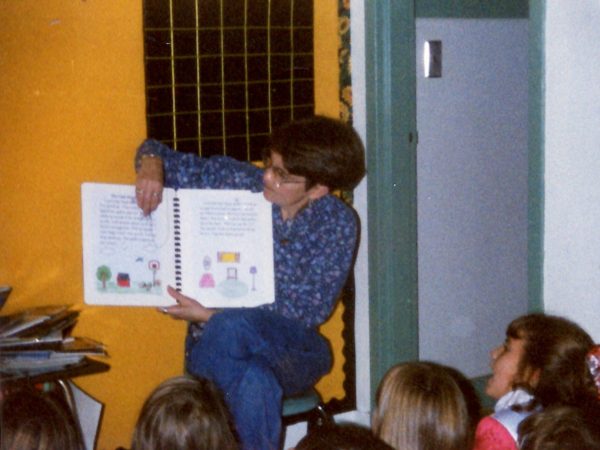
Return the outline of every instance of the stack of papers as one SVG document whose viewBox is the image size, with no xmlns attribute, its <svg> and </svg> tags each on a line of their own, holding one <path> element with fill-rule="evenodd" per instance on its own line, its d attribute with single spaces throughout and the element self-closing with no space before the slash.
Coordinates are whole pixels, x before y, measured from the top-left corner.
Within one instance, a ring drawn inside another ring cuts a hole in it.
<svg viewBox="0 0 600 450">
<path fill-rule="evenodd" d="M 6 316 L 0 316 L 0 338 L 36 336 L 46 336 L 58 331 L 63 331 L 73 326 L 78 318 L 79 312 L 70 309 L 70 305 L 51 305 L 49 306 L 43 306 L 26 309 Z"/>
<path fill-rule="evenodd" d="M 34 375 L 66 369 L 81 362 L 89 356 L 107 356 L 104 345 L 89 338 L 69 336 L 71 331 L 76 322 L 80 311 L 73 310 L 70 305 L 50 305 L 26 309 L 9 315 L 0 316 L 0 375 Z"/>
</svg>

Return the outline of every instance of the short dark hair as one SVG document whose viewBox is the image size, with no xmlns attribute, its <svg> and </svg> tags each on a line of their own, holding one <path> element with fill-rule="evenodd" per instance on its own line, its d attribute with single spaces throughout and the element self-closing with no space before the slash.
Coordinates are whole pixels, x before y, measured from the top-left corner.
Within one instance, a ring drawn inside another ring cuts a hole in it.
<svg viewBox="0 0 600 450">
<path fill-rule="evenodd" d="M 134 432 L 132 443 L 132 450 L 152 450 L 162 448 L 173 450 L 210 450 L 215 449 L 234 450 L 239 448 L 233 429 L 232 421 L 220 392 L 212 382 L 206 379 L 189 376 L 179 376 L 167 380 L 160 384 L 146 400 L 140 413 Z"/>
<path fill-rule="evenodd" d="M 524 450 L 561 450 L 565 449 L 592 450 L 600 448 L 600 404 L 596 402 L 591 402 L 578 407 L 559 405 L 550 407 L 541 412 L 531 415 L 519 425 L 519 449 Z"/>
<path fill-rule="evenodd" d="M 306 177 L 310 185 L 319 184 L 326 186 L 331 190 L 352 190 L 365 175 L 365 150 L 362 142 L 356 131 L 349 125 L 339 120 L 323 116 L 317 115 L 293 121 L 275 130 L 270 137 L 269 150 L 281 155 L 286 169 L 292 174 Z"/>
<path fill-rule="evenodd" d="M 296 446 L 294 450 L 393 450 L 393 448 L 374 435 L 370 429 L 356 424 L 348 423 L 343 423 L 324 426 L 308 433 Z"/>
<path fill-rule="evenodd" d="M 517 318 L 510 323 L 506 332 L 507 338 L 524 339 L 524 351 L 519 370 L 522 375 L 527 370 L 540 370 L 540 376 L 535 386 L 523 386 L 533 394 L 537 403 L 545 407 L 559 403 L 575 405 L 590 398 L 595 398 L 597 394 L 595 385 L 587 364 L 586 357 L 594 343 L 590 336 L 577 324 L 563 317 L 538 313 L 532 313 Z"/>
</svg>

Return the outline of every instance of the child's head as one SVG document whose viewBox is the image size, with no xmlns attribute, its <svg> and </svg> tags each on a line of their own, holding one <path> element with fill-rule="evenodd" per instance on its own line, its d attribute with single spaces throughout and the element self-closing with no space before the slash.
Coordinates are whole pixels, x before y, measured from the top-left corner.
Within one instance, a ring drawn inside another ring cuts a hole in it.
<svg viewBox="0 0 600 450">
<path fill-rule="evenodd" d="M 70 412 L 60 403 L 47 394 L 28 388 L 9 392 L 4 396 L 0 411 L 1 450 L 80 450 L 84 448 L 78 426 Z"/>
<path fill-rule="evenodd" d="M 151 450 L 161 448 L 176 450 L 207 450 L 216 449 L 231 450 L 239 448 L 233 433 L 230 417 L 220 393 L 213 383 L 207 380 L 188 376 L 181 376 L 169 379 L 158 386 L 144 403 L 134 431 L 132 446 L 132 450 Z"/>
<path fill-rule="evenodd" d="M 494 398 L 499 398 L 518 386 L 529 390 L 543 407 L 556 403 L 575 404 L 597 394 L 586 360 L 586 355 L 593 345 L 592 339 L 581 327 L 565 318 L 542 314 L 528 314 L 513 320 L 508 326 L 504 345 L 492 351 L 492 363 L 493 375 L 488 382 L 486 392 Z"/>
<path fill-rule="evenodd" d="M 391 447 L 374 435 L 370 429 L 354 424 L 336 424 L 322 427 L 308 433 L 298 444 L 294 450 L 393 450 Z"/>
<path fill-rule="evenodd" d="M 463 394 L 454 377 L 445 366 L 429 362 L 409 362 L 394 366 L 385 375 L 378 388 L 375 407 L 372 419 L 372 426 L 374 433 L 396 449 L 410 450 L 429 449 L 463 450 L 470 447 L 472 436 L 472 428 L 468 408 Z"/>
<path fill-rule="evenodd" d="M 567 406 L 552 406 L 539 413 L 531 415 L 519 425 L 519 449 L 524 450 L 562 450 L 566 449 L 593 450 L 600 448 L 600 403 L 594 402 L 579 407 Z"/>
<path fill-rule="evenodd" d="M 444 367 L 452 377 L 461 391 L 466 404 L 472 430 L 474 433 L 479 422 L 482 417 L 482 404 L 478 392 L 470 380 L 461 372 L 457 369 L 452 367 L 444 366 Z"/>
</svg>

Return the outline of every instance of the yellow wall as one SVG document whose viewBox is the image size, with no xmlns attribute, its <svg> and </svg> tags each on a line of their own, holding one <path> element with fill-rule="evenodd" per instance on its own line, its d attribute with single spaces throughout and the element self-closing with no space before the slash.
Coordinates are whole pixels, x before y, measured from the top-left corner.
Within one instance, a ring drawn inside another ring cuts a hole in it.
<svg viewBox="0 0 600 450">
<path fill-rule="evenodd" d="M 129 445 L 131 433 L 141 403 L 153 387 L 165 378 L 182 373 L 184 324 L 168 319 L 149 308 L 89 307 L 82 303 L 80 184 L 85 181 L 132 183 L 134 179 L 132 164 L 134 149 L 145 136 L 141 1 L 105 0 L 0 0 L 0 190 L 0 284 L 10 284 L 15 288 L 3 314 L 21 307 L 54 303 L 73 303 L 83 311 L 73 334 L 92 337 L 105 343 L 109 349 L 111 370 L 107 373 L 78 378 L 77 384 L 106 404 L 98 448 L 107 449 Z M 315 1 L 317 25 L 317 111 L 338 115 L 337 90 L 337 0 Z"/>
</svg>

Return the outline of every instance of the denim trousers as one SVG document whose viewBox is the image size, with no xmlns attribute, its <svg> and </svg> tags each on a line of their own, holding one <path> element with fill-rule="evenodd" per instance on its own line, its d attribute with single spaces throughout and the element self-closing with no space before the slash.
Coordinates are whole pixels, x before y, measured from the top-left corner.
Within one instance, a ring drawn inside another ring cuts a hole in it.
<svg viewBox="0 0 600 450">
<path fill-rule="evenodd" d="M 255 308 L 251 309 L 228 309 L 213 315 L 205 325 L 202 333 L 197 340 L 189 333 L 186 342 L 186 369 L 189 373 L 212 380 L 222 391 L 236 426 L 243 450 L 277 450 L 281 444 L 281 428 L 282 400 L 284 396 L 293 395 L 308 389 L 322 376 L 330 370 L 332 358 L 329 342 L 314 329 L 307 328 L 300 322 L 286 318 L 274 312 Z"/>
</svg>

